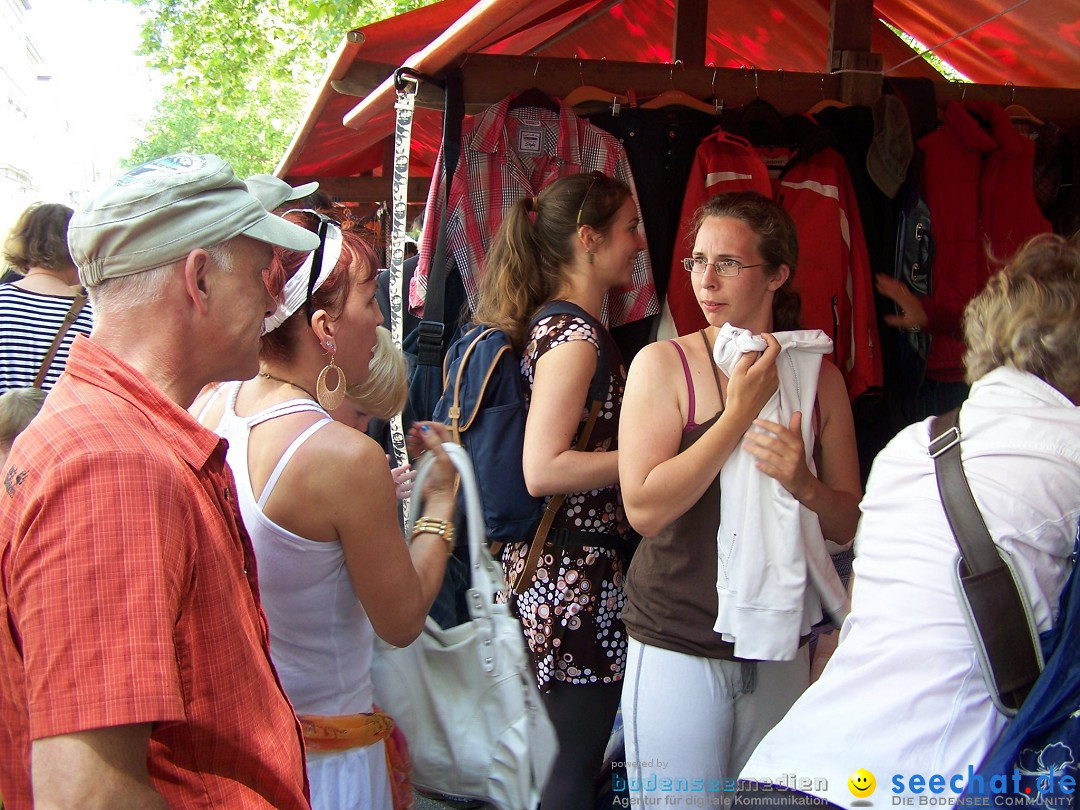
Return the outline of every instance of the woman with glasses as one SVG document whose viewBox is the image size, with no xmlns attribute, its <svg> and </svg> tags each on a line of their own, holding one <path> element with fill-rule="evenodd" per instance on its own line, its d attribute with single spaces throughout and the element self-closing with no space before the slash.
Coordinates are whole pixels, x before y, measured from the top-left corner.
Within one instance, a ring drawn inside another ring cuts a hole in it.
<svg viewBox="0 0 1080 810">
<path fill-rule="evenodd" d="M 227 459 L 237 480 L 237 501 L 256 555 L 260 593 L 269 628 L 271 655 L 284 688 L 298 714 L 304 734 L 313 808 L 329 810 L 403 807 L 413 800 L 396 746 L 393 720 L 373 708 L 370 672 L 374 634 L 399 647 L 416 639 L 439 587 L 453 542 L 454 470 L 441 445 L 445 429 L 425 423 L 412 431 L 413 446 L 421 443 L 437 457 L 423 497 L 426 510 L 407 546 L 398 527 L 394 483 L 382 449 L 369 437 L 327 415 L 343 403 L 347 387 L 367 380 L 382 317 L 376 298 L 375 255 L 357 231 L 342 230 L 334 220 L 312 210 L 287 212 L 283 217 L 320 234 L 320 248 L 308 254 L 276 249 L 266 281 L 280 305 L 266 321 L 260 354 L 261 374 L 247 382 L 226 384 L 191 407 L 201 421 L 229 440 Z"/>
<path fill-rule="evenodd" d="M 624 600 L 623 580 L 629 533 L 618 486 L 617 430 L 625 376 L 618 350 L 600 321 L 608 289 L 630 283 L 634 257 L 645 248 L 636 205 L 628 186 L 599 172 L 560 178 L 535 197 L 523 199 L 509 208 L 488 254 L 475 315 L 476 322 L 503 329 L 522 355 L 521 370 L 528 406 L 522 466 L 529 493 L 544 498 L 565 494 L 543 548 L 531 548 L 528 542 L 507 543 L 502 556 L 508 589 L 518 594 L 512 602 L 523 626 L 543 699 L 558 736 L 559 752 L 541 800 L 544 807 L 571 810 L 591 807 L 618 704 L 625 661 L 625 632 L 619 617 Z M 586 428 L 589 390 L 601 356 L 606 357 L 606 397 L 583 448 L 576 447 Z M 556 314 L 531 322 L 544 303 L 566 301 L 583 310 L 579 315 Z"/>
<path fill-rule="evenodd" d="M 743 575 L 741 566 L 763 550 L 780 529 L 783 556 L 816 552 L 834 578 L 821 535 L 843 545 L 852 539 L 859 516 L 860 483 L 852 415 L 840 370 L 820 357 L 828 348 L 818 332 L 798 332 L 800 301 L 792 286 L 798 255 L 797 235 L 789 215 L 773 200 L 750 191 L 712 197 L 697 213 L 692 255 L 683 261 L 709 326 L 700 332 L 647 346 L 634 361 L 628 380 L 620 432 L 620 478 L 629 522 L 644 536 L 628 574 L 624 619 L 630 637 L 623 711 L 630 796 L 698 798 L 734 789 L 734 780 L 756 744 L 809 684 L 806 631 L 822 614 L 813 603 L 802 611 L 807 571 L 786 571 L 772 559 Z M 763 408 L 796 397 L 804 405 L 783 423 L 763 417 Z M 724 585 L 739 573 L 738 589 L 756 588 L 761 600 L 738 601 L 747 595 Z M 820 524 L 814 548 L 805 537 L 804 524 Z M 791 387 L 789 365 L 804 385 Z"/>
</svg>

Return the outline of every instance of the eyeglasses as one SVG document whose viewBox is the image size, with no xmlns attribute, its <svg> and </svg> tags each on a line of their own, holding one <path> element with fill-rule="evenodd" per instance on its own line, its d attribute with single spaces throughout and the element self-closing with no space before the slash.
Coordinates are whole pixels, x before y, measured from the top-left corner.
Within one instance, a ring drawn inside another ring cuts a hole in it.
<svg viewBox="0 0 1080 810">
<path fill-rule="evenodd" d="M 712 266 L 717 275 L 725 277 L 733 277 L 738 276 L 741 270 L 756 267 L 769 266 L 769 263 L 743 264 L 733 258 L 725 258 L 710 262 L 703 257 L 694 257 L 681 259 L 684 268 L 689 272 L 697 274 L 704 273 L 708 267 Z"/>
<path fill-rule="evenodd" d="M 603 172 L 595 169 L 592 173 L 592 180 L 589 185 L 584 196 L 582 198 L 576 220 L 576 227 L 579 231 L 582 226 L 582 217 L 584 205 L 590 194 L 592 189 L 599 178 L 604 176 Z"/>
</svg>

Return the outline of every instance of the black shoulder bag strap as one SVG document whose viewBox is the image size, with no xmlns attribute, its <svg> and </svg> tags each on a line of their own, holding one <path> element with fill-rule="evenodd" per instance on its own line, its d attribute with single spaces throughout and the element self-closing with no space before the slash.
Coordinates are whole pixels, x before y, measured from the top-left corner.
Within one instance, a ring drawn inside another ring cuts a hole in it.
<svg viewBox="0 0 1080 810">
<path fill-rule="evenodd" d="M 928 453 L 934 460 L 938 489 L 948 520 L 961 554 L 958 573 L 969 630 L 976 646 L 985 679 L 995 703 L 1007 715 L 1015 714 L 1041 671 L 1042 659 L 1037 635 L 1028 609 L 1012 571 L 995 546 L 973 496 L 962 465 L 960 449 L 959 408 L 931 421 Z"/>
<path fill-rule="evenodd" d="M 445 197 L 437 233 L 435 252 L 429 267 L 423 318 L 417 326 L 417 380 L 440 378 L 444 353 L 445 317 L 444 306 L 446 287 L 449 271 L 446 240 L 447 206 L 452 183 L 461 152 L 461 132 L 464 113 L 462 75 L 460 70 L 451 70 L 445 74 L 442 178 Z M 420 419 L 430 419 L 441 391 L 422 392 L 417 403 L 423 410 L 415 415 Z M 427 374 L 420 371 L 420 366 L 435 370 Z"/>
</svg>

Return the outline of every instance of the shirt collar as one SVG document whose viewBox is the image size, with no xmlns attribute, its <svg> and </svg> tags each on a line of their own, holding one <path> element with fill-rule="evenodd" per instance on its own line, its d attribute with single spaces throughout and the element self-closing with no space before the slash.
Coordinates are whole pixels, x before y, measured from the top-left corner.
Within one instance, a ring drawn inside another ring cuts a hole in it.
<svg viewBox="0 0 1080 810">
<path fill-rule="evenodd" d="M 194 469 L 201 469 L 224 442 L 214 433 L 201 425 L 186 410 L 170 399 L 150 380 L 123 360 L 99 344 L 79 334 L 72 343 L 65 372 L 125 400 L 152 417 L 155 427 L 167 444 Z"/>
<path fill-rule="evenodd" d="M 1038 401 L 1049 405 L 1075 408 L 1076 406 L 1067 396 L 1034 374 L 1006 366 L 1002 366 L 992 370 L 972 384 L 971 390 L 972 394 L 982 388 L 1002 385 L 1022 393 Z"/>
<path fill-rule="evenodd" d="M 488 108 L 476 118 L 476 124 L 469 139 L 469 148 L 475 152 L 494 154 L 501 151 L 510 151 L 506 144 L 506 118 L 511 117 L 520 118 L 509 108 L 514 97 L 512 93 Z M 552 123 L 558 124 L 557 149 L 555 157 L 566 162 L 576 165 L 583 165 L 584 161 L 578 136 L 578 117 L 559 100 L 559 113 L 542 110 L 537 119 L 543 126 Z"/>
</svg>

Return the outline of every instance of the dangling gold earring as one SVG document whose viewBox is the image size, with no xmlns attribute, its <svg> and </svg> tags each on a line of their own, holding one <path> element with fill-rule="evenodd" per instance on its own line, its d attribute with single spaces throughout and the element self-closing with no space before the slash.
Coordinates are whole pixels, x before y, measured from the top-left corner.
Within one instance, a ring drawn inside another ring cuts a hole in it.
<svg viewBox="0 0 1080 810">
<path fill-rule="evenodd" d="M 340 367 L 335 364 L 335 353 L 333 344 L 327 344 L 331 351 L 331 356 L 328 364 L 321 371 L 317 379 L 316 388 L 317 399 L 321 407 L 327 411 L 333 411 L 341 405 L 345 396 L 346 384 L 344 375 Z M 331 390 L 327 384 L 327 380 L 331 371 L 336 372 L 336 386 Z"/>
<path fill-rule="evenodd" d="M 592 250 L 587 250 L 588 262 L 591 266 L 595 261 L 595 254 Z"/>
</svg>

